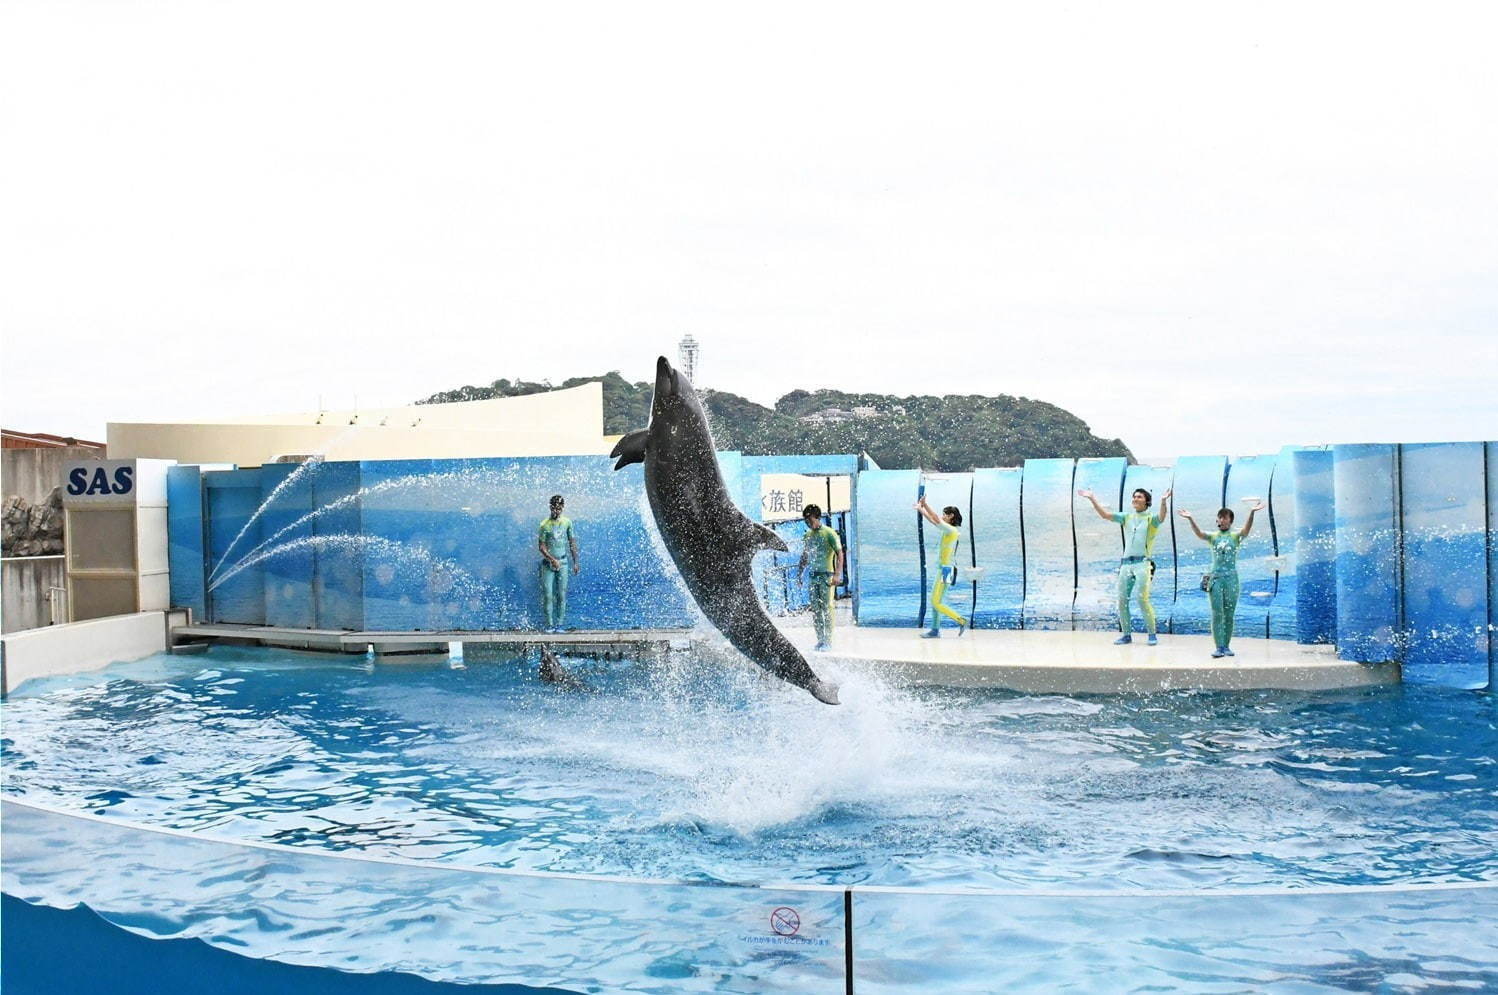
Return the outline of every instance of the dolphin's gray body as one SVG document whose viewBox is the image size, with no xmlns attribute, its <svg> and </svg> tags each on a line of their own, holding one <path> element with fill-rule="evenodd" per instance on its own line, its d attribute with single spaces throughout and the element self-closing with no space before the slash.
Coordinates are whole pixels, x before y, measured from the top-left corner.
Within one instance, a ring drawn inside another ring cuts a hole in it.
<svg viewBox="0 0 1498 995">
<path fill-rule="evenodd" d="M 750 567 L 753 556 L 762 549 L 788 550 L 783 540 L 772 531 L 747 519 L 733 504 L 723 480 L 705 414 L 690 382 L 661 357 L 658 361 L 650 426 L 621 438 L 610 455 L 618 458 L 615 469 L 637 462 L 643 463 L 646 489 L 653 515 L 667 548 L 704 615 L 747 657 L 772 675 L 804 689 L 824 703 L 838 704 L 837 687 L 818 678 L 800 653 L 773 624 L 763 610 L 752 586 Z"/>
</svg>

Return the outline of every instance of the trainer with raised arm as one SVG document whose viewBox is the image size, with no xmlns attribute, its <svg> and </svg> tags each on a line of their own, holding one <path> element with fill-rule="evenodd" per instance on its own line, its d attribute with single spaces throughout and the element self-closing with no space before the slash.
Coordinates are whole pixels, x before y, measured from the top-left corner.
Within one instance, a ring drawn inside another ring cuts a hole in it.
<svg viewBox="0 0 1498 995">
<path fill-rule="evenodd" d="M 957 634 L 960 639 L 970 623 L 943 601 L 947 589 L 956 583 L 957 571 L 955 556 L 960 539 L 963 519 L 961 512 L 956 506 L 946 506 L 939 517 L 922 494 L 914 508 L 940 532 L 938 551 L 938 572 L 931 594 L 932 619 L 930 628 L 922 634 L 922 638 L 940 638 L 941 617 L 946 616 L 958 624 Z"/>
<path fill-rule="evenodd" d="M 1088 499 L 1099 516 L 1123 527 L 1124 545 L 1117 582 L 1118 615 L 1122 634 L 1114 644 L 1124 645 L 1132 643 L 1132 622 L 1129 605 L 1131 596 L 1136 598 L 1145 622 L 1149 646 L 1158 644 L 1156 618 L 1151 601 L 1151 587 L 1153 565 L 1150 559 L 1159 529 L 1168 514 L 1168 503 L 1172 492 L 1168 488 L 1161 497 L 1159 512 L 1151 512 L 1152 497 L 1148 489 L 1136 488 L 1131 494 L 1132 512 L 1112 512 L 1101 505 L 1092 490 L 1078 490 L 1078 495 Z"/>
<path fill-rule="evenodd" d="M 1215 658 L 1235 655 L 1229 646 L 1234 629 L 1236 608 L 1240 593 L 1240 581 L 1237 570 L 1237 556 L 1239 547 L 1252 529 L 1255 513 L 1264 507 L 1260 500 L 1250 508 L 1243 528 L 1235 534 L 1230 530 L 1236 516 L 1230 508 L 1221 508 L 1216 515 L 1217 530 L 1210 535 L 1203 532 L 1189 510 L 1182 509 L 1177 514 L 1188 521 L 1196 536 L 1210 545 L 1212 553 L 1212 562 L 1207 582 L 1212 615 L 1212 630 L 1216 648 L 1211 655 Z"/>
</svg>

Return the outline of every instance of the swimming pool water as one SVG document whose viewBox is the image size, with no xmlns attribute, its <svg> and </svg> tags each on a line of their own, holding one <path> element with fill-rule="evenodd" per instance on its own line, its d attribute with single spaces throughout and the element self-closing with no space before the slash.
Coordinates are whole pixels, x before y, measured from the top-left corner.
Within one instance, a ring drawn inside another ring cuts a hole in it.
<svg viewBox="0 0 1498 995">
<path fill-rule="evenodd" d="M 833 709 L 749 671 L 677 657 L 665 664 L 566 660 L 596 691 L 569 694 L 537 680 L 534 665 L 478 662 L 465 668 L 368 666 L 361 660 L 217 646 L 203 657 L 155 657 L 96 675 L 31 683 L 2 705 L 5 792 L 28 801 L 228 839 L 254 840 L 472 865 L 672 879 L 892 885 L 1104 889 L 1399 884 L 1488 880 L 1498 876 L 1498 713 L 1489 695 L 1413 686 L 1331 693 L 1190 693 L 1082 698 L 895 686 L 865 675 L 840 673 L 844 705 Z"/>
</svg>

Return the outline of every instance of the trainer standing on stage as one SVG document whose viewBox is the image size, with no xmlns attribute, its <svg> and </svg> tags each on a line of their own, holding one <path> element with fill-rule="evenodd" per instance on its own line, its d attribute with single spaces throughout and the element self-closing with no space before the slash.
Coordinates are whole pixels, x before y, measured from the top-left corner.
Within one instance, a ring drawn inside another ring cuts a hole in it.
<svg viewBox="0 0 1498 995">
<path fill-rule="evenodd" d="M 539 568 L 540 586 L 547 631 L 560 631 L 565 623 L 569 572 L 575 575 L 580 569 L 577 544 L 572 522 L 563 513 L 565 505 L 563 496 L 559 494 L 550 497 L 550 515 L 541 522 L 538 535 L 538 545 L 541 556 Z"/>
<path fill-rule="evenodd" d="M 1256 512 L 1263 509 L 1262 502 L 1257 502 L 1250 508 L 1244 527 L 1236 533 L 1232 531 L 1235 515 L 1231 508 L 1221 508 L 1216 515 L 1217 530 L 1209 535 L 1200 528 L 1190 511 L 1183 509 L 1178 514 L 1187 520 L 1196 536 L 1210 545 L 1212 552 L 1211 570 L 1206 579 L 1212 614 L 1212 629 L 1215 645 L 1212 657 L 1235 656 L 1229 645 L 1234 632 L 1236 610 L 1241 588 L 1237 567 L 1238 549 L 1251 532 Z"/>
<path fill-rule="evenodd" d="M 810 585 L 808 598 L 816 634 L 816 651 L 830 650 L 833 630 L 833 605 L 836 587 L 841 584 L 845 560 L 840 538 L 835 530 L 823 522 L 821 507 L 815 504 L 807 504 L 803 509 L 803 520 L 807 528 L 798 569 L 798 579 L 802 576 L 810 564 Z"/>
<path fill-rule="evenodd" d="M 1148 490 L 1137 488 L 1131 494 L 1132 512 L 1110 512 L 1099 503 L 1091 490 L 1079 490 L 1077 494 L 1089 500 L 1099 516 L 1123 527 L 1124 547 L 1119 570 L 1117 591 L 1119 620 L 1122 634 L 1114 643 L 1124 645 L 1132 643 L 1132 622 L 1129 606 L 1131 596 L 1136 597 L 1145 622 L 1149 646 L 1157 644 L 1156 618 L 1150 598 L 1153 567 L 1150 559 L 1159 528 L 1168 513 L 1168 502 L 1172 492 L 1168 488 L 1161 497 L 1159 512 L 1150 512 L 1152 497 Z"/>
</svg>

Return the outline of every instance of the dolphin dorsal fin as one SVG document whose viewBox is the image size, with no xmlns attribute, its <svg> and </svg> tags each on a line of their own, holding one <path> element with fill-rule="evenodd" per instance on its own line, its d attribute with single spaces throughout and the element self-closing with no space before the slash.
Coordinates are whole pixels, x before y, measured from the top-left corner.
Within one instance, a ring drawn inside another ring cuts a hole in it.
<svg viewBox="0 0 1498 995">
<path fill-rule="evenodd" d="M 622 437 L 615 445 L 610 453 L 610 457 L 619 457 L 613 469 L 617 470 L 634 463 L 643 463 L 646 453 L 646 447 L 649 435 L 648 430 L 638 430 Z"/>
</svg>

